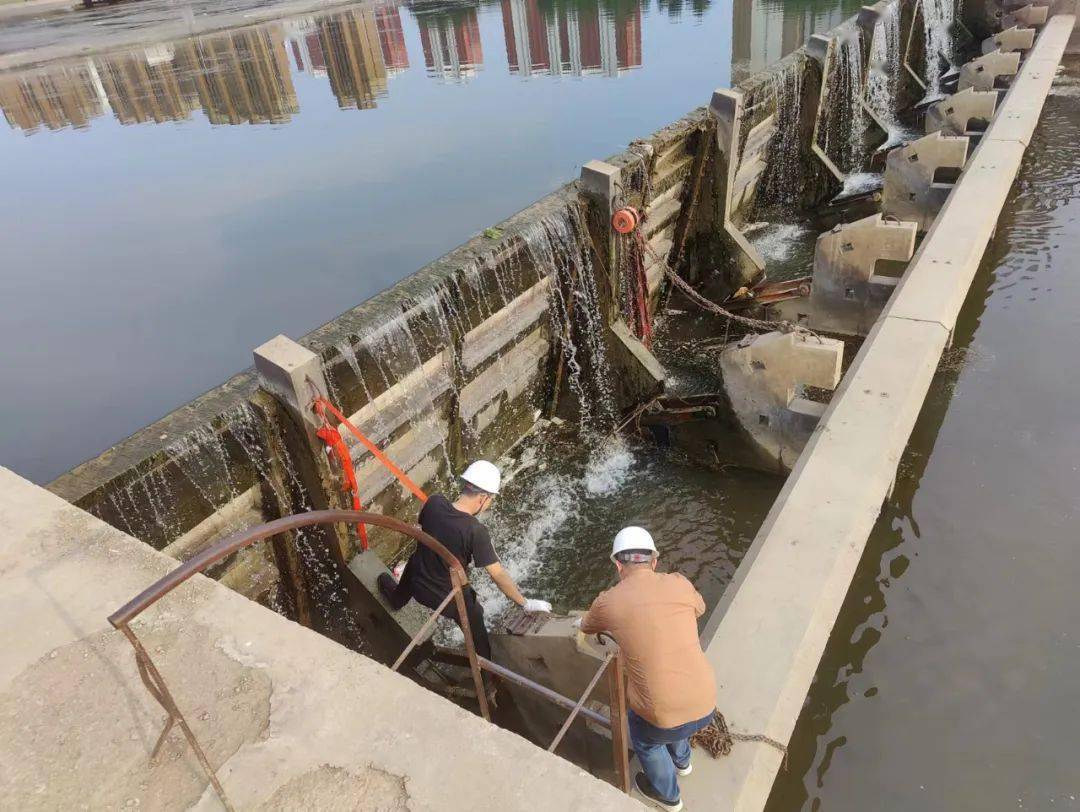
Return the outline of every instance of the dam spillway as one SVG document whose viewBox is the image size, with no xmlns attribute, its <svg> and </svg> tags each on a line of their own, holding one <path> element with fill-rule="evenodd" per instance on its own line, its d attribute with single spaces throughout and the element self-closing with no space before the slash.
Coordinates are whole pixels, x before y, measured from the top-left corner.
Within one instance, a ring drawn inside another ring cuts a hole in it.
<svg viewBox="0 0 1080 812">
<path fill-rule="evenodd" d="M 583 179 L 497 226 L 401 284 L 319 329 L 299 343 L 327 395 L 423 485 L 445 481 L 465 458 L 512 453 L 550 424 L 602 437 L 626 410 L 661 393 L 666 375 L 627 321 L 623 268 L 637 250 L 605 229 L 613 205 L 634 205 L 644 212 L 643 298 L 653 314 L 666 287 L 667 263 L 691 282 L 704 283 L 709 269 L 720 269 L 720 298 L 756 282 L 766 263 L 742 230 L 771 207 L 804 208 L 832 200 L 875 150 L 866 129 L 822 106 L 822 96 L 858 103 L 868 81 L 862 59 L 872 42 L 854 20 L 770 72 L 714 97 L 713 103 L 618 155 L 586 167 Z M 342 500 L 334 470 L 304 439 L 303 387 L 290 391 L 274 385 L 264 368 L 237 378 L 54 483 L 53 490 L 144 542 L 182 558 L 235 527 L 290 513 L 334 505 Z M 860 315 L 848 324 L 820 322 L 819 294 L 827 293 L 828 262 L 815 263 L 809 302 L 789 299 L 772 309 L 791 323 L 834 336 L 809 347 L 832 358 L 819 379 L 807 380 L 803 360 L 769 413 L 733 416 L 758 446 L 746 423 L 775 427 L 791 413 L 798 419 L 771 455 L 776 472 L 795 465 L 778 503 L 703 634 L 739 636 L 752 626 L 730 610 L 741 601 L 756 616 L 750 594 L 768 583 L 760 556 L 800 481 L 800 469 L 821 458 L 821 426 L 834 418 L 854 385 L 837 377 L 846 366 L 844 338 L 864 341 L 849 375 L 871 376 L 881 335 L 897 334 L 900 347 L 923 346 L 918 371 L 897 378 L 926 386 L 968 284 L 913 271 L 929 263 L 954 264 L 972 273 L 993 222 L 976 226 L 962 256 L 934 255 L 932 225 L 916 254 L 911 227 L 908 247 L 882 259 L 912 262 L 904 277 L 876 278 L 873 256 L 861 284 L 836 287 L 843 308 Z M 227 561 L 215 574 L 227 583 L 299 620 L 306 601 L 324 616 L 305 619 L 332 635 L 371 637 L 369 628 L 342 630 L 340 588 L 323 581 L 335 568 L 301 538 L 294 541 L 302 557 L 290 557 L 291 541 L 282 540 L 270 553 Z M 1057 65 L 1054 51 L 1028 63 L 987 115 L 951 120 L 948 102 L 936 110 L 951 136 L 979 145 L 965 156 L 969 171 L 1017 167 L 1026 133 L 1016 131 L 1008 100 L 1047 91 L 1040 60 Z M 410 498 L 359 449 L 354 449 L 363 502 L 385 513 L 408 515 Z M 879 434 L 900 445 L 880 459 L 874 487 L 886 487 L 923 396 L 916 386 L 888 399 L 907 404 Z M 786 194 L 772 199 L 762 191 L 779 185 L 770 169 L 786 144 L 797 146 L 799 172 L 783 175 Z M 779 740 L 805 690 L 794 677 L 782 697 L 788 715 L 768 734 Z M 856 515 L 855 538 L 876 513 L 881 494 L 868 492 L 866 514 Z M 391 560 L 398 552 L 391 540 L 373 535 L 376 552 Z M 357 553 L 355 537 L 337 537 L 344 559 Z M 962 210 L 952 189 L 937 217 Z M 952 284 L 948 295 L 912 292 L 936 284 Z M 917 309 L 927 298 L 943 304 L 931 315 Z M 889 220 L 865 227 L 872 234 L 897 227 Z M 835 240 L 840 254 L 851 250 L 855 236 Z M 778 619 L 779 639 L 799 622 Z M 776 772 L 769 753 L 753 769 Z M 947 82 L 924 65 L 923 82 Z M 906 321 L 938 325 L 919 335 Z M 1051 47 L 1063 49 L 1059 25 L 1054 25 Z M 851 407 L 864 419 L 874 411 L 862 402 Z M 741 729 L 758 730 L 757 720 L 740 720 Z M 752 682 L 738 675 L 723 681 L 744 686 Z M 1002 196 L 1012 176 L 991 187 Z M 799 99 L 791 116 L 781 99 Z M 893 113 L 906 113 L 898 90 Z M 807 399 L 800 386 L 825 391 Z M 273 346 L 258 354 L 275 364 Z M 958 87 L 952 96 L 967 100 L 972 94 Z M 735 430 L 731 444 L 749 439 Z M 681 429 L 670 432 L 677 448 Z"/>
</svg>

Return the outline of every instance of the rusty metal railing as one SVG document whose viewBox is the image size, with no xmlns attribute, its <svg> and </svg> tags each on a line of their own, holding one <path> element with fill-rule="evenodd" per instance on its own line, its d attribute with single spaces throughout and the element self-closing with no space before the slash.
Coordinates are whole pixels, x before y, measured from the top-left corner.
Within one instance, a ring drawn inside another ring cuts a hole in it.
<svg viewBox="0 0 1080 812">
<path fill-rule="evenodd" d="M 556 704 L 571 710 L 570 716 L 549 749 L 553 751 L 576 716 L 580 715 L 611 730 L 616 771 L 625 792 L 629 792 L 625 695 L 621 657 L 609 654 L 578 703 L 476 654 L 463 592 L 469 581 L 461 562 L 437 540 L 419 528 L 389 516 L 346 510 L 320 510 L 285 517 L 237 532 L 202 551 L 152 584 L 108 617 L 109 622 L 127 638 L 134 650 L 139 676 L 150 694 L 169 715 L 151 754 L 151 760 L 157 756 L 174 724 L 179 726 L 226 809 L 234 810 L 205 752 L 184 717 L 158 668 L 131 627 L 132 621 L 153 604 L 197 574 L 236 552 L 273 536 L 311 526 L 340 523 L 378 526 L 404 534 L 435 552 L 449 569 L 452 591 L 412 639 L 392 667 L 396 672 L 451 601 L 455 601 L 479 709 L 486 721 L 492 720 L 481 671 L 486 670 L 499 677 L 533 690 Z M 611 696 L 611 720 L 583 706 L 604 671 L 608 674 Z"/>
</svg>

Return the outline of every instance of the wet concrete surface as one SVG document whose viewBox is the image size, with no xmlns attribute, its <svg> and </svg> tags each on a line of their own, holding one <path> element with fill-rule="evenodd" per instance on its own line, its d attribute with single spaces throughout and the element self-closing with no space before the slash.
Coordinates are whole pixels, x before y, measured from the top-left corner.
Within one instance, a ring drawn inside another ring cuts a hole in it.
<svg viewBox="0 0 1080 812">
<path fill-rule="evenodd" d="M 1080 775 L 1074 763 L 1080 656 L 1080 607 L 1075 588 L 1080 571 L 1075 545 L 1080 519 L 1080 435 L 1075 416 L 1074 348 L 1080 338 L 1080 283 L 1074 262 L 1080 245 L 1080 148 L 1073 137 L 1080 120 L 1080 64 L 1072 60 L 1058 80 L 957 327 L 954 345 L 947 353 L 904 458 L 894 492 L 884 508 L 832 636 L 790 746 L 789 767 L 776 781 L 768 810 L 966 809 L 1067 809 L 1080 807 Z"/>
</svg>

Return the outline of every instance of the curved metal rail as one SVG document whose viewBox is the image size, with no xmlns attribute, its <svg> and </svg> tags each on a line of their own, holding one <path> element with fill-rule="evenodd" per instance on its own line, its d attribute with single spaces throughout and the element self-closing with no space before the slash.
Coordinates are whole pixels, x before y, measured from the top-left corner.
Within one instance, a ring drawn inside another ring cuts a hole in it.
<svg viewBox="0 0 1080 812">
<path fill-rule="evenodd" d="M 463 593 L 468 577 L 460 561 L 436 539 L 417 527 L 387 515 L 336 509 L 295 514 L 237 532 L 209 547 L 171 571 L 141 592 L 108 617 L 109 622 L 126 636 L 133 647 L 139 675 L 148 691 L 169 715 L 150 757 L 156 757 L 173 725 L 179 726 L 226 809 L 234 810 L 210 762 L 175 701 L 162 675 L 130 625 L 142 612 L 197 574 L 238 551 L 279 534 L 317 525 L 341 523 L 380 526 L 406 535 L 435 552 L 446 565 L 451 577 L 452 591 L 424 625 L 391 668 L 396 671 L 451 600 L 455 600 L 477 699 L 483 718 L 491 722 L 489 703 L 481 672 L 485 670 L 537 692 L 557 705 L 572 711 L 549 750 L 554 750 L 575 718 L 581 715 L 612 730 L 615 769 L 622 790 L 629 792 L 624 681 L 621 658 L 611 654 L 604 661 L 581 698 L 576 702 L 476 655 Z M 600 677 L 607 673 L 612 697 L 610 719 L 583 707 Z"/>
<path fill-rule="evenodd" d="M 417 527 L 390 516 L 346 510 L 321 510 L 289 516 L 237 532 L 209 547 L 168 573 L 109 616 L 109 623 L 123 633 L 134 648 L 138 673 L 148 691 L 167 713 L 168 717 L 151 755 L 152 759 L 156 757 L 173 725 L 180 727 L 226 809 L 233 810 L 214 769 L 179 708 L 160 672 L 129 624 L 142 612 L 195 575 L 236 552 L 278 534 L 316 525 L 341 523 L 378 526 L 402 533 L 435 552 L 448 567 L 453 587 L 444 608 L 452 597 L 457 603 L 458 614 L 480 710 L 486 720 L 490 721 L 490 710 L 473 641 L 462 589 L 468 584 L 467 575 L 459 560 L 437 540 Z M 405 659 L 404 655 L 394 665 L 395 671 Z M 405 655 L 417 644 L 414 637 Z"/>
</svg>

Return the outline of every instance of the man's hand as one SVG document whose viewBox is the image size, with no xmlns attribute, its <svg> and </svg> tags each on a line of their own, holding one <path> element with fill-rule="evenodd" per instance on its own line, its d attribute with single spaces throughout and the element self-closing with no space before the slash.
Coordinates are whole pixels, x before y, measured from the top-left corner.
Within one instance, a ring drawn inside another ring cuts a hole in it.
<svg viewBox="0 0 1080 812">
<path fill-rule="evenodd" d="M 537 612 L 552 613 L 552 606 L 549 602 L 537 599 L 526 599 L 522 607 L 525 612 L 533 613 Z"/>
</svg>

